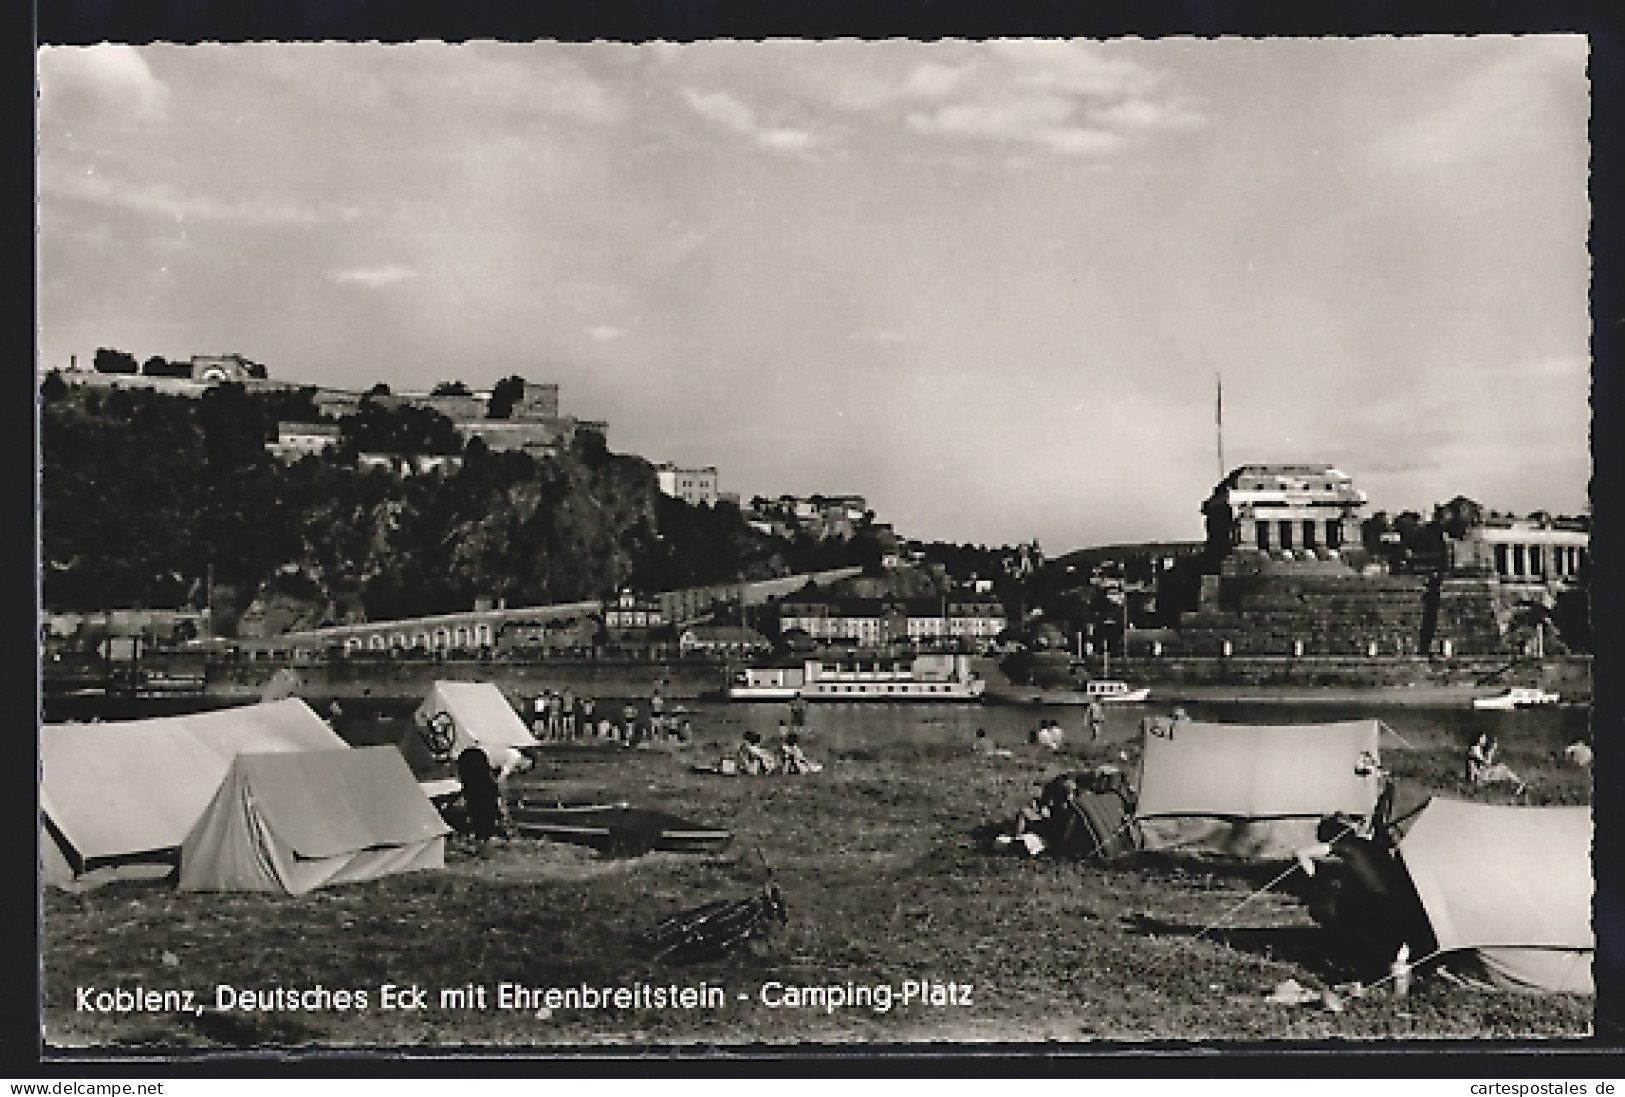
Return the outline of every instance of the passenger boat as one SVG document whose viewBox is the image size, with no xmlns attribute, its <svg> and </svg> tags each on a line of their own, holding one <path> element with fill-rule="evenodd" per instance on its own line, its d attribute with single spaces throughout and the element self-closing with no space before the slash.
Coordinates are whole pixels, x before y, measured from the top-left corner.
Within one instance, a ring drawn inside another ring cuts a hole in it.
<svg viewBox="0 0 1625 1097">
<path fill-rule="evenodd" d="M 918 701 L 929 702 L 980 702 L 987 684 L 970 667 L 970 655 L 927 653 L 903 659 L 865 657 L 836 660 L 806 659 L 800 666 L 747 668 L 738 672 L 727 690 L 730 701 L 789 701 L 799 696 L 806 701 L 874 702 Z"/>
<path fill-rule="evenodd" d="M 989 699 L 1008 704 L 1028 704 L 1062 706 L 1086 706 L 1092 703 L 1111 704 L 1139 703 L 1148 700 L 1150 687 L 1132 688 L 1120 681 L 1097 680 L 1086 683 L 1081 689 L 1063 689 L 1032 686 L 1018 686 L 996 687 Z"/>
<path fill-rule="evenodd" d="M 1475 698 L 1472 703 L 1475 709 L 1486 710 L 1508 710 L 1546 705 L 1556 705 L 1560 699 L 1559 694 L 1534 687 L 1510 687 L 1505 693 L 1492 696 Z"/>
</svg>

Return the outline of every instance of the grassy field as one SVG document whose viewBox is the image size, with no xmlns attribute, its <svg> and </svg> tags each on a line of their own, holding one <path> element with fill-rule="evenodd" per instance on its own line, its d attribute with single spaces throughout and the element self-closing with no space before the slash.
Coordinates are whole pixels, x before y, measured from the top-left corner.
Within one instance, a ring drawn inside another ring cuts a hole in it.
<svg viewBox="0 0 1625 1097">
<path fill-rule="evenodd" d="M 705 711 L 698 741 L 675 752 L 589 747 L 549 748 L 520 789 L 531 800 L 623 800 L 735 831 L 727 854 L 604 859 L 585 849 L 531 840 L 449 845 L 446 869 L 292 897 L 179 894 L 165 884 L 119 884 L 77 897 L 52 891 L 45 898 L 46 1039 L 51 1045 L 185 1048 L 513 1046 L 1102 1041 L 1132 1043 L 1580 1037 L 1590 1032 L 1592 999 L 1477 992 L 1421 977 L 1409 998 L 1351 998 L 1342 1012 L 1263 1001 L 1283 979 L 1322 989 L 1351 977 L 1284 880 L 1260 892 L 1279 869 L 1144 854 L 1107 867 L 991 853 L 980 838 L 989 824 L 1007 819 L 1046 775 L 1114 756 L 1133 739 L 1134 717 L 1114 715 L 1105 741 L 1054 755 L 1023 743 L 1033 710 L 815 712 L 810 752 L 828 763 L 822 775 L 731 779 L 690 771 L 734 744 L 744 726 L 771 727 L 780 713 L 743 707 Z M 643 934 L 664 916 L 713 899 L 745 897 L 762 887 L 768 862 L 784 894 L 790 921 L 745 951 L 688 967 L 656 959 Z M 82 989 L 193 990 L 196 1002 L 212 1008 L 219 984 L 243 990 L 366 989 L 364 1009 L 102 1013 L 79 1008 Z M 497 1009 L 498 985 L 722 988 L 716 1008 Z M 1459 784 L 1460 727 L 1413 716 L 1386 761 L 1408 787 L 1468 796 Z M 1560 763 L 1563 728 L 1527 732 L 1505 723 L 1503 755 L 1530 782 L 1530 803 L 1587 802 L 1590 775 Z M 901 993 L 905 982 L 953 989 L 967 1004 L 894 1003 L 892 1008 L 789 1008 L 779 987 L 892 985 Z M 423 987 L 425 1009 L 381 1009 L 383 985 Z M 987 759 L 970 753 L 968 728 L 982 724 L 1013 756 Z M 485 1009 L 441 1004 L 441 989 L 485 987 Z M 391 739 L 388 722 L 361 729 L 357 739 Z"/>
</svg>

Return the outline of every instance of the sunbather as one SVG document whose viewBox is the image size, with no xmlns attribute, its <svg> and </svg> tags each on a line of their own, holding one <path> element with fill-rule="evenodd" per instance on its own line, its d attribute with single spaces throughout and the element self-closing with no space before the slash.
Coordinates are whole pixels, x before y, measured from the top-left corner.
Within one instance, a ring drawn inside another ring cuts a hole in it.
<svg viewBox="0 0 1625 1097">
<path fill-rule="evenodd" d="M 754 731 L 746 731 L 737 754 L 737 760 L 740 772 L 752 775 L 771 774 L 777 769 L 777 762 L 771 753 L 762 746 L 760 735 Z"/>
<path fill-rule="evenodd" d="M 805 754 L 799 744 L 799 736 L 794 732 L 790 732 L 786 736 L 781 748 L 781 760 L 784 772 L 788 774 L 807 774 L 821 772 L 822 765 L 809 759 Z"/>
</svg>

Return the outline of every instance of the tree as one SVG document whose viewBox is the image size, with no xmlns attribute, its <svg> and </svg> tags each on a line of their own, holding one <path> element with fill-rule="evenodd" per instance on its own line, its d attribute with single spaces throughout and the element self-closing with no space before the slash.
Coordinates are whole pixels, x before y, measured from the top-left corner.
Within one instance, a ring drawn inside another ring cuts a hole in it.
<svg viewBox="0 0 1625 1097">
<path fill-rule="evenodd" d="M 391 395 L 391 390 L 389 384 L 382 382 L 378 382 L 368 389 L 365 395 L 368 397 L 386 397 Z"/>
<path fill-rule="evenodd" d="M 431 396 L 470 396 L 471 392 L 467 385 L 460 380 L 438 382 L 431 391 Z"/>
<path fill-rule="evenodd" d="M 1433 522 L 1449 537 L 1454 540 L 1461 540 L 1469 529 L 1482 526 L 1484 521 L 1484 509 L 1479 503 L 1459 494 L 1446 504 L 1437 504 L 1434 509 Z"/>
<path fill-rule="evenodd" d="M 512 375 L 497 382 L 493 387 L 487 409 L 487 419 L 510 419 L 513 408 L 524 396 L 526 385 L 525 379 L 517 375 Z"/>
<path fill-rule="evenodd" d="M 161 356 L 151 356 L 142 366 L 141 373 L 146 376 L 182 378 L 189 378 L 191 374 L 191 365 L 186 362 L 169 362 Z"/>
<path fill-rule="evenodd" d="M 104 347 L 97 349 L 93 361 L 94 368 L 97 372 L 111 374 L 137 374 L 140 368 L 134 356 L 126 352 Z"/>
</svg>

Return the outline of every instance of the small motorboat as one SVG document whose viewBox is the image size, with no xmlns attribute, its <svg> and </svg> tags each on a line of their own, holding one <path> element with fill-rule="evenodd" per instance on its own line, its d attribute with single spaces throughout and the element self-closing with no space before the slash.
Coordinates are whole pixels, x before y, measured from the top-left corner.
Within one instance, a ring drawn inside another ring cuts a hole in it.
<svg viewBox="0 0 1625 1097">
<path fill-rule="evenodd" d="M 1535 687 L 1511 687 L 1504 693 L 1488 697 L 1475 698 L 1472 703 L 1473 708 L 1483 710 L 1507 710 L 1557 704 L 1560 700 L 1560 694 Z"/>
<path fill-rule="evenodd" d="M 1097 679 L 1085 684 L 1083 692 L 1090 700 L 1097 700 L 1103 703 L 1137 703 L 1146 701 L 1150 693 L 1149 687 L 1132 688 L 1126 683 L 1119 680 Z"/>
</svg>

